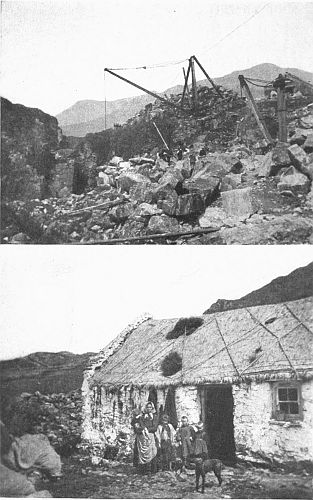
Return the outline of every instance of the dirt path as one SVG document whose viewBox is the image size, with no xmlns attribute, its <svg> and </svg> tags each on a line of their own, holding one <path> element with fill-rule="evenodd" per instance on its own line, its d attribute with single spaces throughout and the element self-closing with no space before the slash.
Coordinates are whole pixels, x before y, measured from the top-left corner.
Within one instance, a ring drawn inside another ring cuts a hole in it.
<svg viewBox="0 0 313 500">
<path fill-rule="evenodd" d="M 151 476 L 144 476 L 136 474 L 134 468 L 130 465 L 117 462 L 110 462 L 107 466 L 95 467 L 84 466 L 78 459 L 69 459 L 64 464 L 64 475 L 60 482 L 37 485 L 38 490 L 40 485 L 49 490 L 54 497 L 93 498 L 210 498 L 256 498 L 311 499 L 313 495 L 312 480 L 308 473 L 297 474 L 238 466 L 234 467 L 225 467 L 223 474 L 223 485 L 219 487 L 214 474 L 206 474 L 206 489 L 203 495 L 195 491 L 195 481 L 194 470 L 180 476 L 170 472 L 160 472 Z"/>
</svg>

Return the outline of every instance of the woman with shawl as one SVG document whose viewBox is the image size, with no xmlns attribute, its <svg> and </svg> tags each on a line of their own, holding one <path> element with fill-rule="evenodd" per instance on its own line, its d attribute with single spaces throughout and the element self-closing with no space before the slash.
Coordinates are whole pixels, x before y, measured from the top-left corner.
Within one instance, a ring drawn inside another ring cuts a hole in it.
<svg viewBox="0 0 313 500">
<path fill-rule="evenodd" d="M 134 453 L 134 465 L 143 473 L 152 473 L 157 471 L 157 465 L 156 458 L 157 454 L 156 433 L 158 426 L 158 420 L 155 408 L 152 402 L 148 402 L 145 407 L 142 413 L 132 419 L 132 425 L 136 435 Z"/>
</svg>

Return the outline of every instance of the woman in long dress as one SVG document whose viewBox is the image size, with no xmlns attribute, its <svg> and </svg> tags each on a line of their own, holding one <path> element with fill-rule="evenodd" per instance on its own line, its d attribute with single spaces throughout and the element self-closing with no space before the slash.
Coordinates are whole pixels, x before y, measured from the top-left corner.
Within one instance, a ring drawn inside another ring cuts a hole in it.
<svg viewBox="0 0 313 500">
<path fill-rule="evenodd" d="M 138 467 L 139 472 L 144 473 L 153 473 L 157 471 L 157 460 L 156 462 L 157 450 L 156 433 L 158 426 L 158 419 L 154 405 L 150 402 L 148 402 L 145 407 L 142 413 L 136 417 L 133 418 L 132 423 L 136 436 L 135 440 L 134 455 L 134 465 Z"/>
</svg>

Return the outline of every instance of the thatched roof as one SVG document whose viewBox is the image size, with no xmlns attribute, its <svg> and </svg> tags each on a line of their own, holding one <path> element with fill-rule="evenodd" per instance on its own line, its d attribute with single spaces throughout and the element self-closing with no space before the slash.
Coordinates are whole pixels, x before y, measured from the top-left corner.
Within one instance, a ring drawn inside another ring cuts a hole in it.
<svg viewBox="0 0 313 500">
<path fill-rule="evenodd" d="M 169 331 L 173 329 L 178 319 L 147 320 L 134 329 L 124 342 L 95 372 L 92 378 L 92 385 L 117 386 L 129 385 L 140 386 L 162 386 L 188 384 L 193 385 L 204 383 L 237 382 L 244 380 L 272 380 L 282 378 L 313 378 L 313 296 L 305 299 L 285 303 L 245 308 L 202 316 L 204 322 L 195 332 L 188 336 L 183 336 L 170 340 L 166 338 Z M 171 376 L 163 376 L 161 365 L 163 360 L 170 352 L 178 352 L 182 358 L 182 370 Z"/>
</svg>

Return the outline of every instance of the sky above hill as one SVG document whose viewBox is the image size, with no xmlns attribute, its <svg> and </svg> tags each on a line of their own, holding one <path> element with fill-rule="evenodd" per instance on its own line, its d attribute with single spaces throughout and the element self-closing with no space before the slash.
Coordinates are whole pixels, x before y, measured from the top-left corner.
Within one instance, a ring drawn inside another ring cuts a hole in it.
<svg viewBox="0 0 313 500">
<path fill-rule="evenodd" d="M 111 76 L 107 77 L 104 85 L 103 68 L 130 67 L 182 61 L 195 53 L 212 77 L 221 76 L 235 70 L 247 68 L 260 63 L 269 62 L 284 67 L 294 67 L 313 72 L 313 60 L 311 52 L 313 44 L 313 3 L 304 0 L 292 1 L 260 1 L 162 0 L 2 0 L 2 77 L 1 94 L 11 100 L 32 107 L 37 107 L 51 114 L 56 114 L 82 99 L 104 100 L 106 94 L 108 101 L 140 94 L 135 89 Z M 167 67 L 123 72 L 123 75 L 151 89 L 161 91 L 182 82 L 182 62 Z"/>
<path fill-rule="evenodd" d="M 288 274 L 295 269 L 306 265 L 312 261 L 312 250 L 309 245 L 271 246 L 221 246 L 202 247 L 184 246 L 179 248 L 174 246 L 80 247 L 60 246 L 47 247 L 36 246 L 1 246 L 0 274 L 1 285 L 0 294 L 0 347 L 1 359 L 23 356 L 35 351 L 68 351 L 79 353 L 98 350 L 106 345 L 130 322 L 147 311 L 155 318 L 185 317 L 202 314 L 214 302 L 219 298 L 231 299 L 238 298 L 268 283 L 279 276 Z"/>
</svg>

